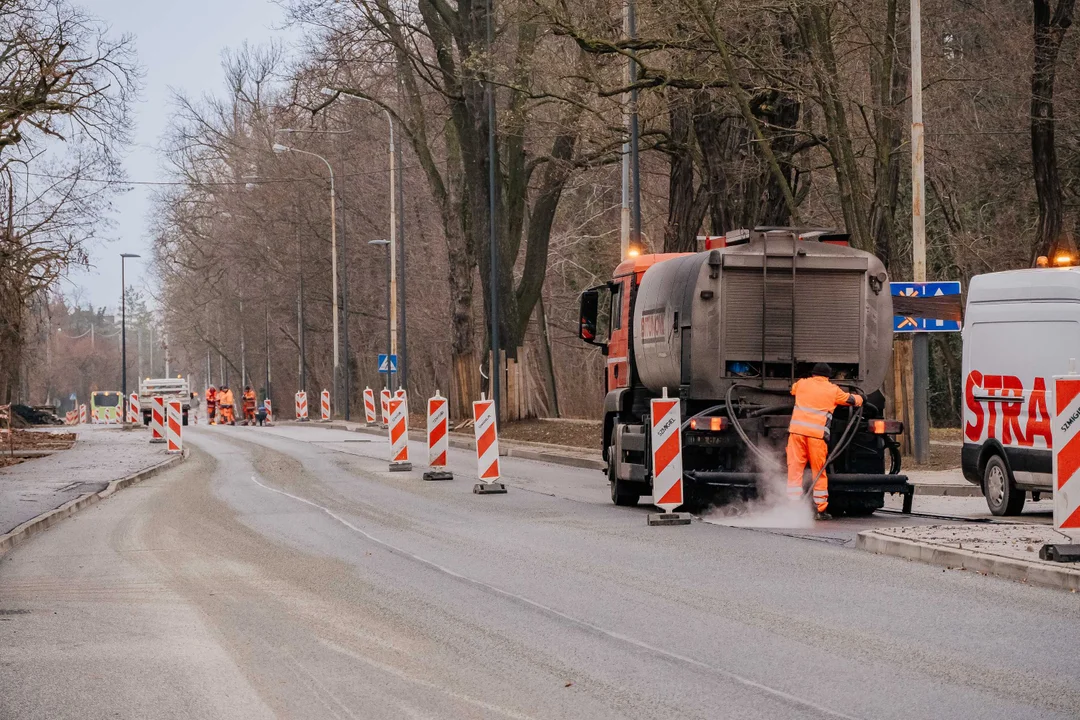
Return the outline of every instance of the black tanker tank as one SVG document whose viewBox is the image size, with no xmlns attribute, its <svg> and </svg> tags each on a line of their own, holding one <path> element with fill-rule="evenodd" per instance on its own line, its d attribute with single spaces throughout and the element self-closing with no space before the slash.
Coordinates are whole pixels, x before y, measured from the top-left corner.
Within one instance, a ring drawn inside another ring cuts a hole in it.
<svg viewBox="0 0 1080 720">
<path fill-rule="evenodd" d="M 893 330 L 892 302 L 884 266 L 874 255 L 830 240 L 829 233 L 766 229 L 750 231 L 733 245 L 659 262 L 644 273 L 638 289 L 634 313 L 633 348 L 638 376 L 645 387 L 658 394 L 665 388 L 689 400 L 722 399 L 733 382 L 775 392 L 789 388 L 793 379 L 807 376 L 815 362 L 830 363 L 837 376 L 871 393 L 881 388 L 890 364 Z"/>
</svg>

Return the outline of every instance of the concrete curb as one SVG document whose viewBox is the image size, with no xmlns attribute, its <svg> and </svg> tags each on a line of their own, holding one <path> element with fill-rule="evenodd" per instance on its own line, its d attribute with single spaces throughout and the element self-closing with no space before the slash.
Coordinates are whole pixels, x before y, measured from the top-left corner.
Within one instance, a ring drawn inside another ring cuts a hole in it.
<svg viewBox="0 0 1080 720">
<path fill-rule="evenodd" d="M 872 530 L 860 532 L 856 539 L 856 548 L 873 553 L 894 556 L 940 566 L 964 569 L 1035 585 L 1067 590 L 1080 591 L 1080 569 L 1026 561 L 985 553 L 981 553 L 925 542 L 920 542 L 892 537 Z"/>
<path fill-rule="evenodd" d="M 975 485 L 945 484 L 934 484 L 930 483 L 924 484 L 914 483 L 916 489 L 915 494 L 925 496 L 968 497 L 982 497 L 981 489 Z"/>
<path fill-rule="evenodd" d="M 559 452 L 558 447 L 541 443 L 500 439 L 500 455 L 583 469 L 591 469 L 606 472 L 607 464 L 599 457 L 586 457 L 574 455 L 566 455 Z M 915 483 L 915 494 L 925 496 L 970 497 L 982 497 L 981 489 L 975 485 Z M 378 428 L 354 427 L 338 422 L 320 423 L 314 427 L 342 430 L 385 437 L 386 431 Z M 470 450 L 475 449 L 475 441 L 459 433 L 450 433 L 448 442 L 451 447 Z M 410 429 L 409 436 L 412 441 L 423 442 L 427 439 L 425 432 Z"/>
<path fill-rule="evenodd" d="M 157 464 L 122 478 L 110 482 L 107 487 L 97 492 L 87 493 L 56 508 L 23 523 L 4 535 L 0 535 L 0 555 L 4 554 L 15 546 L 80 511 L 110 496 L 119 490 L 149 478 L 184 460 L 189 452 L 185 449 L 181 455 L 170 457 Z"/>
<path fill-rule="evenodd" d="M 525 446 L 514 441 L 500 440 L 500 456 L 510 457 L 543 462 L 570 467 L 606 471 L 606 464 L 603 459 L 565 455 L 549 450 L 543 444 L 538 444 L 534 447 Z M 459 449 L 475 450 L 475 440 L 464 437 L 457 433 L 450 433 L 448 439 L 449 446 Z M 387 431 L 376 428 L 356 427 L 351 431 L 372 435 L 384 436 Z M 410 441 L 426 442 L 426 432 L 411 429 L 409 433 Z M 338 424 L 326 426 L 327 428 L 349 430 L 348 426 Z"/>
</svg>

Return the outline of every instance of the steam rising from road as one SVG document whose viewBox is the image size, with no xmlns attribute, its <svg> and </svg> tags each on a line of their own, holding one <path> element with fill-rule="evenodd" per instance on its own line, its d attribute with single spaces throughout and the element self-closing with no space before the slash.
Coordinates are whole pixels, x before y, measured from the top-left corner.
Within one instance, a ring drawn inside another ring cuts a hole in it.
<svg viewBox="0 0 1080 720">
<path fill-rule="evenodd" d="M 789 500 L 786 495 L 786 477 L 773 472 L 768 475 L 769 479 L 764 497 L 747 502 L 738 501 L 712 508 L 702 515 L 702 520 L 709 523 L 734 527 L 792 529 L 813 528 L 815 523 L 814 511 L 809 501 L 804 497 L 797 501 Z"/>
</svg>

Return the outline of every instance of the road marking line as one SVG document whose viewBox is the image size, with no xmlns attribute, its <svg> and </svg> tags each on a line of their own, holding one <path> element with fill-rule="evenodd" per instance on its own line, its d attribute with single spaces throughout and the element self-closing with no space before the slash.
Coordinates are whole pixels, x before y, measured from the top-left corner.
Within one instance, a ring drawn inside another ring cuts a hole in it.
<svg viewBox="0 0 1080 720">
<path fill-rule="evenodd" d="M 320 510 L 344 526 L 394 554 L 414 561 L 453 578 L 536 609 L 545 614 L 613 639 L 662 656 L 668 659 L 716 674 L 736 683 L 762 692 L 775 698 L 816 711 L 826 716 L 848 720 L 859 719 L 734 673 L 687 656 L 672 652 L 569 615 L 536 601 L 464 575 L 432 561 L 395 546 L 368 533 L 326 507 L 304 498 L 264 484 L 251 475 L 252 482 L 263 488 Z"/>
</svg>

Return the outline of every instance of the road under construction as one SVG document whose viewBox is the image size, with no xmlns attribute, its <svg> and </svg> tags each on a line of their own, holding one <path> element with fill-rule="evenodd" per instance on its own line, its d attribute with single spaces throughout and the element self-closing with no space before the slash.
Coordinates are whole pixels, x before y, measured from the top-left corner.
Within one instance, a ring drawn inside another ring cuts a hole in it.
<svg viewBox="0 0 1080 720">
<path fill-rule="evenodd" d="M 648 507 L 612 507 L 603 473 L 504 456 L 501 475 L 510 492 L 484 498 L 471 492 L 477 462 L 473 451 L 451 447 L 447 454 L 453 482 L 423 482 L 421 470 L 389 473 L 387 438 L 312 425 L 286 424 L 271 428 L 186 427 L 188 460 L 20 546 L 0 560 L 0 718 L 103 717 L 122 707 L 143 717 L 616 718 L 1066 718 L 1080 706 L 1080 681 L 1061 655 L 1080 640 L 1074 595 L 854 550 L 854 535 L 861 528 L 944 521 L 883 514 L 813 524 L 805 528 L 740 528 L 700 521 L 681 528 L 653 528 L 644 522 Z"/>
</svg>

